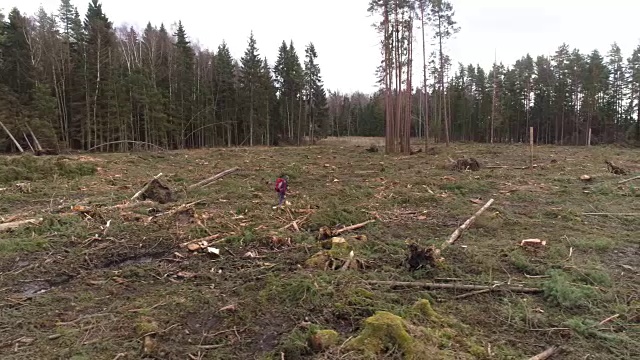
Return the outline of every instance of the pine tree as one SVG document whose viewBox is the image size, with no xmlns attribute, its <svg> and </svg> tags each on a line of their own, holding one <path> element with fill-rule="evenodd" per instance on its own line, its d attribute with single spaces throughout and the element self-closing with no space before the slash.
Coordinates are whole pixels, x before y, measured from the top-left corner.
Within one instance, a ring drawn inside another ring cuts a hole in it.
<svg viewBox="0 0 640 360">
<path fill-rule="evenodd" d="M 631 56 L 628 60 L 628 64 L 630 85 L 630 117 L 632 117 L 635 109 L 636 122 L 635 125 L 635 138 L 638 143 L 640 143 L 640 46 L 638 46 L 633 52 Z"/>
<path fill-rule="evenodd" d="M 175 68 L 175 79 L 176 101 L 172 103 L 174 106 L 171 110 L 174 119 L 178 119 L 179 123 L 179 133 L 176 133 L 175 142 L 182 148 L 193 146 L 193 139 L 186 136 L 194 130 L 192 105 L 194 60 L 194 52 L 190 45 L 184 28 L 180 20 L 175 35 L 176 39 L 175 46 L 176 53 Z"/>
<path fill-rule="evenodd" d="M 102 4 L 97 0 L 92 0 L 89 4 L 83 25 L 86 36 L 86 56 L 84 60 L 85 72 L 86 119 L 84 144 L 86 148 L 104 144 L 111 136 L 111 129 L 108 122 L 109 102 L 105 88 L 109 81 L 110 52 L 113 42 L 112 24 L 102 10 Z"/>
<path fill-rule="evenodd" d="M 567 44 L 562 44 L 556 52 L 553 58 L 553 67 L 554 77 L 556 80 L 553 92 L 554 92 L 555 123 L 554 130 L 554 142 L 557 144 L 563 144 L 565 135 L 564 130 L 565 121 L 568 114 L 569 88 L 569 56 L 570 58 L 569 47 Z"/>
<path fill-rule="evenodd" d="M 222 133 L 223 137 L 226 136 L 227 140 L 227 145 L 231 146 L 232 141 L 231 132 L 232 128 L 231 124 L 236 120 L 237 108 L 233 60 L 230 51 L 224 41 L 218 48 L 215 58 L 215 70 L 216 96 L 217 102 L 216 107 L 221 115 Z"/>
<path fill-rule="evenodd" d="M 626 81 L 625 76 L 625 71 L 621 48 L 615 43 L 613 43 L 608 54 L 608 63 L 610 79 L 609 80 L 611 85 L 609 95 L 610 116 L 613 123 L 613 127 L 612 131 L 613 141 L 617 141 L 619 129 L 623 123 L 622 119 L 625 85 Z"/>
<path fill-rule="evenodd" d="M 318 55 L 312 42 L 305 49 L 304 75 L 305 79 L 305 85 L 306 103 L 310 138 L 314 144 L 317 135 L 317 131 L 322 129 L 322 125 L 327 122 L 325 120 L 326 115 L 325 111 L 326 107 L 326 94 L 320 73 L 319 65 L 315 62 Z"/>
</svg>

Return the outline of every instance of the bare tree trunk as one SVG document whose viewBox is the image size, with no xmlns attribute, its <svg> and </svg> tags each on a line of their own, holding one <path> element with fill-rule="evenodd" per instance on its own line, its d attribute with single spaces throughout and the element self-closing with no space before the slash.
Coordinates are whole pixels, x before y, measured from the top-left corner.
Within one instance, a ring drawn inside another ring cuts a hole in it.
<svg viewBox="0 0 640 360">
<path fill-rule="evenodd" d="M 251 85 L 250 94 L 250 120 L 249 118 L 250 126 L 250 146 L 253 147 L 254 129 L 254 118 L 253 120 L 254 112 L 254 101 L 253 84 Z"/>
<path fill-rule="evenodd" d="M 427 77 L 426 50 L 425 33 L 425 21 L 424 16 L 426 3 L 422 2 L 420 5 L 421 19 L 422 46 L 423 54 L 423 85 L 425 101 L 425 108 L 424 115 L 425 113 L 424 130 L 424 149 L 426 153 L 428 147 L 429 129 L 429 115 L 428 100 Z"/>
<path fill-rule="evenodd" d="M 406 154 L 410 154 L 411 150 L 410 144 L 411 134 L 412 110 L 413 97 L 412 94 L 412 81 L 413 51 L 413 14 L 411 11 L 409 14 L 408 30 L 407 53 L 407 83 L 406 87 L 407 91 L 406 119 L 405 132 L 404 136 L 405 140 L 405 147 L 403 150 Z"/>
<path fill-rule="evenodd" d="M 439 40 L 439 54 L 440 72 L 441 96 L 440 103 L 442 104 L 443 100 L 441 99 L 445 96 L 444 81 L 444 69 L 443 46 L 443 40 L 441 35 L 438 40 Z M 449 125 L 448 120 L 446 116 L 446 108 L 445 110 L 444 126 L 445 128 L 445 138 L 446 146 L 449 146 L 450 141 L 449 130 Z M 439 16 L 438 21 L 439 34 L 443 33 L 442 32 L 442 20 Z M 446 98 L 444 101 L 446 106 Z"/>
<path fill-rule="evenodd" d="M 384 4 L 384 37 L 383 42 L 384 52 L 384 66 L 385 96 L 385 129 L 386 127 L 385 150 L 386 153 L 392 153 L 393 129 L 394 126 L 391 106 L 391 63 L 390 58 L 391 54 L 390 41 L 389 11 L 387 3 L 386 1 Z"/>
<path fill-rule="evenodd" d="M 492 106 L 492 110 L 490 126 L 490 143 L 493 144 L 494 142 L 494 126 L 496 113 L 496 109 L 497 103 L 496 104 L 497 96 L 497 78 L 496 55 L 494 51 L 494 63 L 493 70 L 494 74 L 493 79 L 493 85 Z"/>
<path fill-rule="evenodd" d="M 98 33 L 98 38 L 96 55 L 97 67 L 96 83 L 96 87 L 94 95 L 93 108 L 93 121 L 96 128 L 94 132 L 94 143 L 96 144 L 98 143 L 97 136 L 98 129 L 97 122 L 97 100 L 99 91 L 100 79 L 100 72 L 101 68 L 100 63 L 101 38 L 102 37 Z"/>
</svg>

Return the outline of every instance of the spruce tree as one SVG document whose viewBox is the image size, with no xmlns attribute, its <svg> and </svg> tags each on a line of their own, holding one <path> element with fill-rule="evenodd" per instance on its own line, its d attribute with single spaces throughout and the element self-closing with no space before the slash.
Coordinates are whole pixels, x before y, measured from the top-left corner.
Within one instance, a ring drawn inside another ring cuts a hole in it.
<svg viewBox="0 0 640 360">
<path fill-rule="evenodd" d="M 252 31 L 248 41 L 248 45 L 243 56 L 240 61 L 240 86 L 242 93 L 242 98 L 248 100 L 245 114 L 249 129 L 248 132 L 249 145 L 253 147 L 255 135 L 255 116 L 257 108 L 262 69 L 262 59 L 260 58 L 253 33 Z"/>
</svg>

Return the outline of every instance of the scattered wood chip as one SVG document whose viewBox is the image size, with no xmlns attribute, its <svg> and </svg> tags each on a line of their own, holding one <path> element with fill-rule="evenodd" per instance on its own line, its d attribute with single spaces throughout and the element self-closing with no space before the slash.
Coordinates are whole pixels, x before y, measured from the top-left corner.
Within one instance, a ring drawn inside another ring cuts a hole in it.
<svg viewBox="0 0 640 360">
<path fill-rule="evenodd" d="M 227 306 L 226 306 L 219 309 L 219 311 L 235 311 L 237 310 L 236 305 L 232 304 Z"/>
</svg>

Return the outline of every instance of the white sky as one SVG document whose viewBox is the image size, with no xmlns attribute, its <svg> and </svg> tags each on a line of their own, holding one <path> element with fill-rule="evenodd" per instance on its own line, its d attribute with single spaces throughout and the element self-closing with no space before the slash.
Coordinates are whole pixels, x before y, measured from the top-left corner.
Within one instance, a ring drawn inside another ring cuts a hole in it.
<svg viewBox="0 0 640 360">
<path fill-rule="evenodd" d="M 374 72 L 381 59 L 378 37 L 371 25 L 374 20 L 367 12 L 368 0 L 278 0 L 274 1 L 254 0 L 233 1 L 221 0 L 177 0 L 153 1 L 131 0 L 103 0 L 103 9 L 116 26 L 126 23 L 142 29 L 148 21 L 157 26 L 163 21 L 169 30 L 172 23 L 182 20 L 188 36 L 204 48 L 216 49 L 224 38 L 235 57 L 239 58 L 246 47 L 250 30 L 254 32 L 260 52 L 272 65 L 282 40 L 293 40 L 302 61 L 305 45 L 312 41 L 316 47 L 326 88 L 346 92 L 359 91 L 370 92 L 375 90 Z M 640 12 L 640 1 L 624 0 L 593 1 L 571 0 L 451 0 L 456 12 L 455 18 L 462 30 L 446 45 L 454 63 L 477 64 L 489 69 L 497 52 L 498 61 L 510 65 L 527 53 L 533 56 L 552 54 L 563 41 L 585 53 L 598 48 L 604 55 L 615 40 L 622 48 L 625 58 L 640 44 L 640 35 L 637 31 L 637 17 Z M 41 4 L 48 12 L 57 11 L 59 0 L 0 0 L 0 7 L 6 15 L 12 6 L 17 6 L 23 13 L 34 14 Z M 421 43 L 416 42 L 414 49 L 414 69 L 421 72 Z M 90 0 L 74 0 L 83 18 Z M 416 85 L 423 76 L 416 74 Z"/>
</svg>

